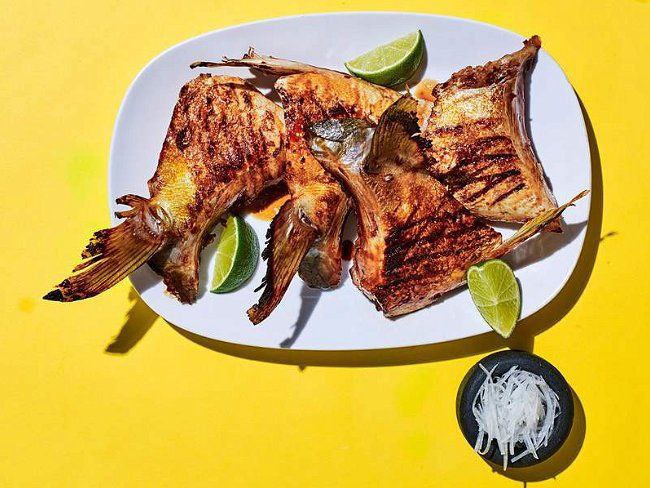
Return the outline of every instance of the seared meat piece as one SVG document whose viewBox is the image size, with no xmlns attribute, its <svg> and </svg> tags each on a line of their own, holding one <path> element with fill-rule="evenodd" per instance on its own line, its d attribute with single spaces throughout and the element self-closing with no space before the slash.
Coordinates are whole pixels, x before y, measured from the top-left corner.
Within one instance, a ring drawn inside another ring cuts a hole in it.
<svg viewBox="0 0 650 488">
<path fill-rule="evenodd" d="M 424 159 L 421 149 L 422 141 L 418 138 L 417 102 L 406 95 L 384 112 L 375 131 L 366 121 L 353 119 L 323 121 L 312 126 L 310 147 L 323 166 L 344 185 L 353 198 L 359 225 L 351 273 L 354 283 L 388 316 L 395 316 L 415 311 L 429 305 L 438 297 L 462 284 L 467 270 L 473 264 L 503 255 L 528 238 L 563 211 L 567 205 L 545 211 L 525 226 L 509 240 L 502 243 L 501 235 L 472 214 L 447 191 L 445 187 L 423 169 Z"/>
<path fill-rule="evenodd" d="M 545 181 L 542 167 L 531 146 L 525 123 L 525 78 L 541 45 L 539 37 L 535 36 L 526 41 L 523 49 L 482 66 L 465 68 L 452 75 L 448 81 L 433 86 L 431 96 L 433 105 L 430 116 L 423 122 L 422 137 L 428 142 L 426 152 L 431 173 L 446 186 L 456 199 L 477 215 L 494 220 L 512 222 L 524 222 L 547 210 L 556 208 L 557 204 Z M 559 223 L 553 222 L 549 228 L 560 232 Z"/>
<path fill-rule="evenodd" d="M 376 123 L 381 115 L 400 95 L 396 92 L 341 73 L 291 61 L 259 55 L 251 51 L 241 59 L 227 59 L 219 63 L 196 63 L 192 66 L 246 66 L 273 75 L 281 76 L 274 85 L 283 104 L 287 136 L 286 166 L 285 177 L 291 197 L 283 206 L 272 222 L 264 255 L 268 260 L 264 289 L 259 302 L 248 311 L 252 323 L 258 323 L 268 316 L 280 301 L 297 270 L 310 286 L 326 288 L 339 284 L 341 269 L 341 231 L 348 209 L 348 200 L 337 181 L 328 174 L 310 152 L 305 142 L 305 128 L 317 121 L 334 118 L 357 118 Z"/>
<path fill-rule="evenodd" d="M 325 119 L 354 117 L 376 123 L 383 112 L 398 97 L 396 93 L 354 78 L 333 72 L 307 72 L 280 78 L 275 85 L 284 106 L 287 131 L 287 162 L 285 176 L 292 197 L 277 217 L 278 222 L 290 220 L 297 226 L 306 226 L 315 231 L 315 240 L 306 254 L 280 231 L 272 235 L 269 244 L 273 251 L 283 255 L 298 253 L 304 253 L 299 270 L 300 275 L 309 285 L 324 288 L 339 285 L 341 270 L 341 237 L 342 229 L 349 206 L 348 200 L 338 184 L 321 166 L 308 149 L 305 139 L 305 128 L 317 121 Z M 258 304 L 250 310 L 249 317 L 255 322 L 266 317 L 275 305 L 269 306 L 280 299 L 289 283 L 275 279 L 278 269 L 269 263 L 266 288 Z M 280 260 L 277 264 L 282 268 L 286 265 Z"/>
<path fill-rule="evenodd" d="M 148 184 L 150 199 L 128 194 L 118 199 L 118 203 L 130 205 L 133 209 L 116 213 L 127 220 L 115 227 L 96 232 L 81 256 L 86 260 L 75 268 L 72 275 L 44 297 L 49 300 L 70 301 L 91 297 L 111 287 L 148 260 L 156 271 L 162 275 L 168 291 L 182 302 L 195 302 L 198 289 L 199 253 L 210 237 L 209 232 L 218 218 L 224 214 L 236 200 L 252 200 L 266 185 L 278 181 L 284 169 L 283 139 L 284 127 L 282 110 L 241 78 L 201 75 L 182 87 L 160 155 L 157 170 Z"/>
</svg>

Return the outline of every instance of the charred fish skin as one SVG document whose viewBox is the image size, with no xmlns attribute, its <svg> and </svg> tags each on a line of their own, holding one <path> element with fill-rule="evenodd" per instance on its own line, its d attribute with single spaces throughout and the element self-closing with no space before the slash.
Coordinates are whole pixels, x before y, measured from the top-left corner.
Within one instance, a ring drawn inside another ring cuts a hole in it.
<svg viewBox="0 0 650 488">
<path fill-rule="evenodd" d="M 284 126 L 281 109 L 241 78 L 203 74 L 182 86 L 163 145 L 155 174 L 148 183 L 150 198 L 128 195 L 117 200 L 121 204 L 131 205 L 132 210 L 118 212 L 116 216 L 127 219 L 116 227 L 97 232 L 82 255 L 85 261 L 75 268 L 72 275 L 44 297 L 49 300 L 72 301 L 91 297 L 108 289 L 147 261 L 161 275 L 169 293 L 184 303 L 195 302 L 198 291 L 199 252 L 211 238 L 209 232 L 217 220 L 235 201 L 253 199 L 265 185 L 278 181 L 284 168 Z"/>
<path fill-rule="evenodd" d="M 449 80 L 433 87 L 431 97 L 433 103 L 430 115 L 423 125 L 422 136 L 427 142 L 428 167 L 432 174 L 449 189 L 456 199 L 477 215 L 491 220 L 511 222 L 524 222 L 547 210 L 557 208 L 557 204 L 546 182 L 541 164 L 535 154 L 525 125 L 525 84 L 527 74 L 533 66 L 541 41 L 537 35 L 525 41 L 521 50 L 481 66 L 465 68 L 453 74 Z M 553 230 L 560 231 L 559 224 L 550 224 Z"/>
<path fill-rule="evenodd" d="M 405 95 L 384 113 L 376 129 L 359 120 L 327 121 L 312 125 L 310 129 L 310 146 L 313 153 L 328 171 L 339 180 L 352 196 L 359 225 L 351 273 L 354 284 L 389 318 L 416 311 L 434 302 L 437 298 L 464 283 L 467 269 L 473 264 L 503 255 L 529 238 L 554 219 L 573 202 L 544 212 L 527 224 L 509 240 L 502 242 L 501 235 L 456 200 L 447 189 L 422 167 L 426 159 L 422 151 L 423 142 L 417 134 L 417 101 Z"/>
</svg>

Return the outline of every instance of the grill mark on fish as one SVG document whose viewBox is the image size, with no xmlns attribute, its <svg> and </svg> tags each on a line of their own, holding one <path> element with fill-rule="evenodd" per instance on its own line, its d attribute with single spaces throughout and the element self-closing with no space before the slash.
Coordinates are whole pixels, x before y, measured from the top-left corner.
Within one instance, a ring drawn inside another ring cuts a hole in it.
<svg viewBox="0 0 650 488">
<path fill-rule="evenodd" d="M 191 141 L 191 133 L 190 129 L 186 127 L 182 129 L 176 134 L 175 141 L 177 146 L 180 151 L 184 151 L 189 145 Z"/>
<path fill-rule="evenodd" d="M 393 270 L 385 273 L 386 280 L 383 286 L 389 289 L 408 282 L 426 280 L 434 283 L 444 281 L 450 270 L 450 265 L 459 262 L 470 262 L 478 258 L 485 248 L 494 243 L 494 234 L 492 230 L 474 228 L 472 231 L 466 230 L 458 230 L 452 247 L 433 252 L 418 254 L 415 260 L 405 260 L 404 270 L 398 274 Z"/>
<path fill-rule="evenodd" d="M 337 118 L 342 118 L 350 115 L 350 111 L 351 112 L 350 108 L 345 106 L 340 102 L 328 109 L 322 109 L 326 115 L 322 118 L 326 119 Z"/>
<path fill-rule="evenodd" d="M 256 134 L 257 130 L 256 115 L 251 97 L 249 93 L 245 92 L 242 95 L 246 109 L 239 115 L 244 119 L 243 126 L 247 135 L 246 141 L 253 143 L 244 144 L 244 149 L 247 159 L 258 150 L 262 148 L 254 142 L 257 140 Z M 255 186 L 254 183 L 250 186 Z"/>
<path fill-rule="evenodd" d="M 426 215 L 422 217 L 414 219 L 409 218 L 404 225 L 393 228 L 389 231 L 386 238 L 386 242 L 403 242 L 409 232 L 420 226 L 424 227 L 427 225 L 438 223 L 444 223 L 448 221 L 447 217 L 440 217 L 433 215 Z"/>
<path fill-rule="evenodd" d="M 449 171 L 445 173 L 437 173 L 434 175 L 454 193 L 469 185 L 475 184 L 482 181 L 488 180 L 493 174 L 481 176 L 481 174 L 494 167 L 498 167 L 515 168 L 511 163 L 516 160 L 516 155 L 512 154 L 490 154 L 488 155 L 478 155 L 472 158 L 463 159 Z M 520 174 L 520 170 L 511 169 L 507 171 L 515 171 L 511 174 Z"/>
<path fill-rule="evenodd" d="M 493 203 L 497 203 L 505 199 L 511 195 L 525 188 L 525 184 L 524 183 L 520 183 L 509 190 L 503 193 L 499 196 L 493 200 Z"/>
<path fill-rule="evenodd" d="M 450 126 L 440 126 L 432 130 L 431 134 L 435 136 L 458 136 L 470 131 L 476 131 L 489 130 L 503 123 L 503 118 L 488 117 L 469 122 Z"/>
<path fill-rule="evenodd" d="M 511 177 L 520 175 L 522 173 L 518 170 L 514 169 L 491 175 L 487 175 L 476 179 L 477 182 L 485 182 L 484 186 L 479 190 L 466 196 L 466 199 L 471 202 L 475 200 L 484 195 L 500 183 Z"/>
<path fill-rule="evenodd" d="M 403 232 L 404 228 L 393 229 L 386 240 L 386 245 L 385 256 L 391 257 L 418 244 L 430 241 L 438 238 L 443 237 L 449 233 L 452 226 L 468 222 L 461 217 L 469 215 L 464 212 L 460 211 L 455 214 L 449 214 L 439 217 L 431 217 L 423 219 L 418 224 L 420 228 L 414 233 L 412 237 L 407 237 L 406 232 Z M 406 230 L 412 230 L 406 225 Z M 475 219 L 470 217 L 470 222 Z"/>
<path fill-rule="evenodd" d="M 444 227 L 421 238 L 413 241 L 405 245 L 400 245 L 393 248 L 388 247 L 385 253 L 386 265 L 386 273 L 389 274 L 400 266 L 404 266 L 410 263 L 422 260 L 434 260 L 442 256 L 448 256 L 454 254 L 459 254 L 472 247 L 472 244 L 475 239 L 476 230 L 482 226 L 478 220 L 474 220 L 471 224 L 460 228 L 455 227 L 453 231 L 448 227 Z M 454 240 L 454 247 L 445 251 L 430 251 L 445 245 L 450 240 Z"/>
<path fill-rule="evenodd" d="M 480 155 L 485 153 L 489 149 L 495 147 L 499 147 L 499 145 L 505 145 L 512 153 L 512 144 L 509 137 L 502 135 L 491 135 L 493 136 L 481 137 L 470 144 L 462 145 L 457 149 L 458 153 L 458 158 L 461 160 L 465 159 L 473 155 Z"/>
</svg>

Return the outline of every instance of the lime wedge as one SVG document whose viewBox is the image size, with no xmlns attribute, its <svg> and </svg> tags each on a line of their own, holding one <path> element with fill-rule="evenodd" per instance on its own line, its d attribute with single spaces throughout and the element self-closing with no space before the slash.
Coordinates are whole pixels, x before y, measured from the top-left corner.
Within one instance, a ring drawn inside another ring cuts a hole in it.
<svg viewBox="0 0 650 488">
<path fill-rule="evenodd" d="M 251 277 L 256 268 L 259 258 L 259 243 L 256 235 L 252 228 L 240 216 L 229 216 L 225 227 L 221 235 L 217 246 L 213 280 L 210 292 L 216 293 L 226 293 L 237 289 Z"/>
<path fill-rule="evenodd" d="M 384 45 L 380 46 L 344 64 L 349 72 L 361 78 L 376 84 L 386 86 L 393 86 L 407 81 L 416 71 L 422 59 L 424 51 L 424 38 L 419 30 Z"/>
<path fill-rule="evenodd" d="M 508 338 L 514 329 L 520 314 L 521 306 L 521 298 L 519 286 L 511 269 L 504 261 L 494 259 L 471 267 L 467 273 L 467 280 L 471 296 L 481 315 L 492 328 L 504 338 Z"/>
</svg>

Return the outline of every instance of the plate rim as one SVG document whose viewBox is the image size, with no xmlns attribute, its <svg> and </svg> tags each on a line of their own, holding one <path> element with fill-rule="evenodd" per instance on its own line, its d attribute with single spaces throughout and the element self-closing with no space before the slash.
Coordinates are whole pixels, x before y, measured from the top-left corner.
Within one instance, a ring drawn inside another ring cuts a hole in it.
<svg viewBox="0 0 650 488">
<path fill-rule="evenodd" d="M 152 65 L 171 52 L 186 45 L 215 34 L 246 27 L 309 17 L 364 16 L 368 15 L 380 17 L 403 16 L 443 19 L 464 23 L 474 24 L 524 38 L 521 34 L 497 25 L 478 20 L 450 15 L 399 11 L 338 11 L 301 14 L 265 18 L 237 24 L 201 33 L 170 46 L 149 60 L 138 72 L 129 85 L 121 101 L 113 126 L 109 148 L 109 158 L 107 168 L 107 200 L 111 225 L 115 225 L 119 221 L 111 211 L 113 201 L 111 189 L 113 181 L 112 172 L 118 128 L 121 124 L 127 102 L 139 81 Z M 588 158 L 587 173 L 589 184 L 589 192 L 582 200 L 588 207 L 585 229 L 576 238 L 580 248 L 576 259 L 562 281 L 537 309 L 520 317 L 519 321 L 523 321 L 543 309 L 562 292 L 573 275 L 582 255 L 593 208 L 592 204 L 593 174 L 592 167 L 593 157 L 583 112 L 576 92 L 568 76 L 560 64 L 545 48 L 544 52 L 559 70 L 572 92 L 572 100 L 580 116 L 580 132 L 587 151 Z M 171 325 L 197 337 L 223 344 L 253 349 L 321 353 L 339 353 L 344 352 L 405 349 L 446 343 L 491 334 L 492 330 L 485 324 L 486 330 L 476 333 L 462 334 L 454 338 L 435 342 L 428 342 L 406 345 L 392 345 L 350 349 L 346 348 L 308 349 L 294 348 L 286 349 L 281 347 L 263 346 L 229 341 L 203 335 L 166 319 L 154 306 L 144 299 L 133 281 L 132 274 L 128 277 L 131 286 L 150 309 Z"/>
</svg>

